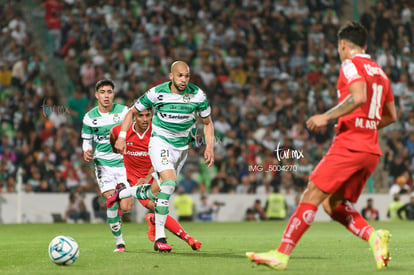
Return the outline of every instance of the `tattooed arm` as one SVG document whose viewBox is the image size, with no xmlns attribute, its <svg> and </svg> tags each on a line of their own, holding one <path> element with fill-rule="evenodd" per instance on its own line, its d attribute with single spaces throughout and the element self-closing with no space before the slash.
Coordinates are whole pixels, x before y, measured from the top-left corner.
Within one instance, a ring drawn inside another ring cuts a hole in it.
<svg viewBox="0 0 414 275">
<path fill-rule="evenodd" d="M 366 91 L 366 83 L 362 81 L 358 81 L 351 84 L 348 89 L 350 95 L 347 96 L 343 101 L 326 112 L 322 114 L 312 116 L 306 123 L 307 127 L 312 131 L 316 131 L 323 127 L 327 125 L 329 121 L 338 119 L 340 117 L 352 112 L 366 102 L 367 98 Z"/>
</svg>

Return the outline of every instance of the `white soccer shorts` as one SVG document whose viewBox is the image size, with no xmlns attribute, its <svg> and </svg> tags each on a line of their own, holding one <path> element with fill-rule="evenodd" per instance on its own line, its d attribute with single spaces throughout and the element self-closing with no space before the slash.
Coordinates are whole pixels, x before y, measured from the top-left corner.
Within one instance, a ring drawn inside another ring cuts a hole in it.
<svg viewBox="0 0 414 275">
<path fill-rule="evenodd" d="M 123 183 L 127 186 L 129 186 L 129 183 L 127 181 L 126 171 L 125 167 L 113 167 L 97 165 L 96 167 L 95 165 L 95 173 L 98 184 L 101 192 L 103 193 L 110 190 L 114 190 L 115 189 L 117 184 L 119 183 Z"/>
<path fill-rule="evenodd" d="M 187 158 L 188 149 L 180 150 L 158 137 L 151 137 L 149 145 L 149 153 L 153 167 L 157 172 L 161 172 L 165 170 L 172 169 L 175 171 L 177 178 Z"/>
</svg>

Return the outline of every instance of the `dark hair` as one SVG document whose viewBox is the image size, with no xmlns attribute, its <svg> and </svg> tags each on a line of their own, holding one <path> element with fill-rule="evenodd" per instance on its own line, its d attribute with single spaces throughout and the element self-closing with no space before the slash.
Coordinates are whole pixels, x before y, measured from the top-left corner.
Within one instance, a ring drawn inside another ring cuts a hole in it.
<svg viewBox="0 0 414 275">
<path fill-rule="evenodd" d="M 366 46 L 367 40 L 367 36 L 368 36 L 366 28 L 361 24 L 357 22 L 349 21 L 344 25 L 340 28 L 337 34 L 338 41 L 343 39 L 347 40 L 360 47 L 363 48 Z"/>
<path fill-rule="evenodd" d="M 98 81 L 95 86 L 95 91 L 98 91 L 102 86 L 106 86 L 108 85 L 112 87 L 112 89 L 115 89 L 115 85 L 113 81 L 109 79 L 105 79 Z"/>
</svg>

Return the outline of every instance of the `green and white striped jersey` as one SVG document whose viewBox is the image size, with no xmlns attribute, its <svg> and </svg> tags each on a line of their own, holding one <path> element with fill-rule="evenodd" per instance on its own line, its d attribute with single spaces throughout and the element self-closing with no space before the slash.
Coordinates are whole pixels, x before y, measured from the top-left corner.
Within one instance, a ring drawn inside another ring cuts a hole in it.
<svg viewBox="0 0 414 275">
<path fill-rule="evenodd" d="M 110 131 L 113 126 L 121 124 L 129 109 L 126 106 L 114 103 L 110 113 L 100 113 L 97 106 L 84 115 L 83 119 L 82 134 L 82 138 L 88 140 L 92 140 L 95 148 L 93 157 L 96 165 L 100 165 L 114 167 L 119 167 L 124 166 L 122 154 L 113 153 L 110 143 Z"/>
<path fill-rule="evenodd" d="M 186 149 L 191 138 L 190 133 L 192 128 L 194 128 L 197 120 L 197 115 L 203 118 L 208 117 L 211 113 L 211 109 L 204 92 L 196 85 L 189 83 L 186 89 L 180 94 L 175 94 L 171 92 L 170 87 L 171 82 L 165 82 L 148 90 L 144 95 L 137 100 L 134 106 L 139 112 L 151 107 L 155 108 L 152 123 L 152 136 L 158 136 L 170 144 L 179 149 Z"/>
</svg>

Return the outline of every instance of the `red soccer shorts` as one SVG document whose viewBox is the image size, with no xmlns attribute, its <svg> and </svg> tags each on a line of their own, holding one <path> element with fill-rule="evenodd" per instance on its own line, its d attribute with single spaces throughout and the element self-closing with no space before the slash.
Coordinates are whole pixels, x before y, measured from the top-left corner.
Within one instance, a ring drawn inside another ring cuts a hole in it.
<svg viewBox="0 0 414 275">
<path fill-rule="evenodd" d="M 351 151 L 347 149 L 335 147 L 331 147 L 327 153 L 318 164 L 310 176 L 309 180 L 313 182 L 318 188 L 327 193 L 331 194 L 336 193 L 341 195 L 346 199 L 354 203 L 357 201 L 367 180 L 375 169 L 379 161 L 379 155 L 366 152 Z"/>
<path fill-rule="evenodd" d="M 146 206 L 149 202 L 150 200 L 149 199 L 143 200 L 138 199 L 139 203 L 140 202 L 145 208 Z"/>
</svg>

